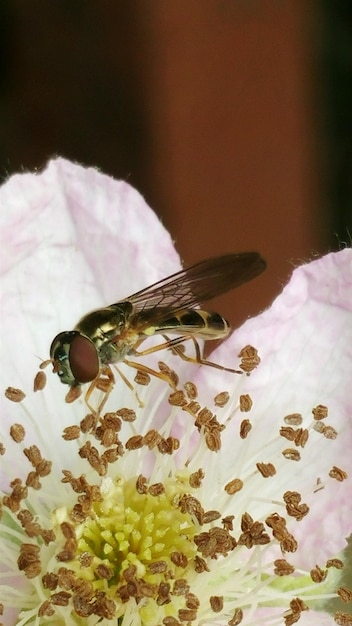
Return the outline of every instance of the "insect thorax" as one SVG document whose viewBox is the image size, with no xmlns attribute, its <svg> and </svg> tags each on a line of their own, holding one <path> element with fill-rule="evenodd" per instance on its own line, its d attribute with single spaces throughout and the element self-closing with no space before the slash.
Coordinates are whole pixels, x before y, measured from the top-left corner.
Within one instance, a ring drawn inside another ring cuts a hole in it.
<svg viewBox="0 0 352 626">
<path fill-rule="evenodd" d="M 85 336 L 89 337 L 95 345 L 98 352 L 101 364 L 114 363 L 122 360 L 130 350 L 136 340 L 128 330 L 128 322 L 133 309 L 132 304 L 128 301 L 121 302 L 92 312 L 82 318 L 77 325 L 75 329 Z"/>
</svg>

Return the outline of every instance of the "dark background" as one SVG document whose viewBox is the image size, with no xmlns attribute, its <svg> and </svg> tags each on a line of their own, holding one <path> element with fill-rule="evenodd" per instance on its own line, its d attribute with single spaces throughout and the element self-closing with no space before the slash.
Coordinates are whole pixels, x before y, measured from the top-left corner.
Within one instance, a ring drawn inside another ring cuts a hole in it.
<svg viewBox="0 0 352 626">
<path fill-rule="evenodd" d="M 5 179 L 14 172 L 42 167 L 51 156 L 60 155 L 130 181 L 143 194 L 171 232 L 181 256 L 187 264 L 209 256 L 237 250 L 259 250 L 270 264 L 265 276 L 218 301 L 218 307 L 235 324 L 267 306 L 290 274 L 292 265 L 351 243 L 352 222 L 352 3 L 348 0 L 98 0 L 2 0 L 0 7 L 0 178 Z"/>
</svg>

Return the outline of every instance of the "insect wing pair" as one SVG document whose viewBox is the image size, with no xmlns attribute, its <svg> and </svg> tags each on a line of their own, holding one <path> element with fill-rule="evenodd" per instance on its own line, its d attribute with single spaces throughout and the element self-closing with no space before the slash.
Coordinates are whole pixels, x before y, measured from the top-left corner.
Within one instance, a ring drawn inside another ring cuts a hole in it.
<svg viewBox="0 0 352 626">
<path fill-rule="evenodd" d="M 138 365 L 127 360 L 128 355 L 142 355 L 164 348 L 172 348 L 191 338 L 196 342 L 196 338 L 208 340 L 220 339 L 228 335 L 231 329 L 227 321 L 218 313 L 211 313 L 195 308 L 200 304 L 243 284 L 254 278 L 265 270 L 266 263 L 258 253 L 252 252 L 230 254 L 206 260 L 176 273 L 156 283 L 117 303 L 90 313 L 82 318 L 74 330 L 61 332 L 53 340 L 50 350 L 51 362 L 62 383 L 68 384 L 73 389 L 96 379 L 112 364 L 124 361 L 138 369 Z M 140 345 L 145 339 L 156 334 L 164 335 L 164 342 L 148 350 L 137 352 Z M 196 361 L 202 362 L 198 349 Z M 177 336 L 169 339 L 169 334 Z"/>
</svg>

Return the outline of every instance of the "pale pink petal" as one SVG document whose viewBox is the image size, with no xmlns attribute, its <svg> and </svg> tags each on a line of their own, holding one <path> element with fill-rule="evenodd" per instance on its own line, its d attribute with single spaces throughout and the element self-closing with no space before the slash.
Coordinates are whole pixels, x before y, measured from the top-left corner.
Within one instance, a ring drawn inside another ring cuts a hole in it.
<svg viewBox="0 0 352 626">
<path fill-rule="evenodd" d="M 352 398 L 351 393 L 352 351 L 352 249 L 345 249 L 298 268 L 294 272 L 290 282 L 270 308 L 261 315 L 248 321 L 239 329 L 212 355 L 212 360 L 225 365 L 236 365 L 236 356 L 244 345 L 251 344 L 258 349 L 262 361 L 259 367 L 249 378 L 245 377 L 235 383 L 242 393 L 249 393 L 254 401 L 253 409 L 248 416 L 254 425 L 253 434 L 257 446 L 263 448 L 262 458 L 265 462 L 265 445 L 277 435 L 284 416 L 293 413 L 302 413 L 305 427 L 312 423 L 312 409 L 319 404 L 326 405 L 330 411 L 326 422 L 337 430 L 339 436 L 330 442 L 316 432 L 311 433 L 312 444 L 301 450 L 302 462 L 292 462 L 283 489 L 293 489 L 300 484 L 312 512 L 293 530 L 299 536 L 302 550 L 299 556 L 301 565 L 305 564 L 311 567 L 345 547 L 347 537 L 352 531 L 352 502 L 351 498 L 352 462 Z M 334 464 L 349 473 L 348 483 L 338 482 L 328 477 L 328 472 Z M 216 373 L 203 370 L 201 376 L 211 395 L 219 384 Z M 326 484 L 323 492 L 313 493 L 318 478 Z M 231 444 L 225 437 L 225 444 L 230 448 L 223 458 L 231 458 Z M 227 374 L 227 386 L 234 384 Z M 236 455 L 236 449 L 232 449 L 232 455 Z"/>
<path fill-rule="evenodd" d="M 10 423 L 18 408 L 3 398 L 3 391 L 8 386 L 22 387 L 27 394 L 32 389 L 34 376 L 41 361 L 48 358 L 51 341 L 58 332 L 73 328 L 81 316 L 92 310 L 112 303 L 129 295 L 180 268 L 179 258 L 173 246 L 170 236 L 139 193 L 126 183 L 114 180 L 92 168 L 87 168 L 56 158 L 43 172 L 36 174 L 21 174 L 11 177 L 0 190 L 1 276 L 1 407 L 3 423 Z M 63 402 L 66 391 L 48 369 L 48 375 L 55 379 L 52 409 L 57 401 Z M 48 418 L 39 411 L 38 425 Z"/>
</svg>

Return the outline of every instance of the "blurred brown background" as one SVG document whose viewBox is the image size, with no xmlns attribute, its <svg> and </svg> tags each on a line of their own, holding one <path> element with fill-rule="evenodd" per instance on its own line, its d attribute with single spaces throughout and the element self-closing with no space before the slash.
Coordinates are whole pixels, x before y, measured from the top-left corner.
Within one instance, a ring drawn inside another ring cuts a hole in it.
<svg viewBox="0 0 352 626">
<path fill-rule="evenodd" d="M 259 250 L 270 264 L 265 276 L 218 301 L 217 306 L 235 324 L 264 308 L 280 290 L 294 264 L 350 242 L 352 211 L 351 119 L 352 7 L 350 0 L 123 0 L 31 0 L 2 0 L 0 8 L 1 83 L 0 102 L 0 174 L 3 179 L 13 172 L 41 167 L 52 155 L 60 155 L 99 168 L 115 177 L 128 179 L 143 194 L 171 232 L 186 264 L 228 251 Z"/>
</svg>

